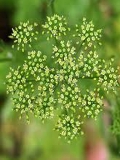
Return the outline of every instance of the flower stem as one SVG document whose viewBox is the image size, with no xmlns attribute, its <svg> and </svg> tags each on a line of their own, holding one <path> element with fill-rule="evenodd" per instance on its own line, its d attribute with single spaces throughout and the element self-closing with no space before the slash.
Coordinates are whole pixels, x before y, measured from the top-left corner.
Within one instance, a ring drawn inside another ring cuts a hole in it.
<svg viewBox="0 0 120 160">
<path fill-rule="evenodd" d="M 13 60 L 10 58 L 0 58 L 0 62 L 9 62 Z"/>
<path fill-rule="evenodd" d="M 51 8 L 52 15 L 54 15 L 55 11 L 54 4 L 55 0 L 51 0 L 50 4 Z"/>
</svg>

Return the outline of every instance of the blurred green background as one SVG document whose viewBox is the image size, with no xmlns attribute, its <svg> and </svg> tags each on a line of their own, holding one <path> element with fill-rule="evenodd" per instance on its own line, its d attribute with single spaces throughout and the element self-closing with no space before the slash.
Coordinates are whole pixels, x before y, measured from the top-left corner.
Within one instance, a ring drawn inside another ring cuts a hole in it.
<svg viewBox="0 0 120 160">
<path fill-rule="evenodd" d="M 7 62 L 0 61 L 0 160 L 65 160 L 120 160 L 120 154 L 116 150 L 116 146 L 120 148 L 120 144 L 115 145 L 117 143 L 115 138 L 111 133 L 109 127 L 111 123 L 111 113 L 109 113 L 109 108 L 119 104 L 114 97 L 106 97 L 105 102 L 107 111 L 102 113 L 96 122 L 86 122 L 85 130 L 87 131 L 85 135 L 75 140 L 69 144 L 63 139 L 58 139 L 57 133 L 52 130 L 53 127 L 53 123 L 48 121 L 46 124 L 42 124 L 38 119 L 32 119 L 29 125 L 23 120 L 18 120 L 18 115 L 14 112 L 12 110 L 13 107 L 10 100 L 6 94 L 5 77 L 8 72 L 11 65 L 9 61 Z M 55 13 L 61 14 L 66 16 L 70 24 L 73 25 L 77 23 L 81 23 L 82 18 L 85 17 L 89 20 L 93 20 L 94 23 L 97 28 L 102 28 L 103 30 L 102 46 L 99 51 L 99 55 L 107 60 L 114 56 L 115 60 L 115 66 L 120 65 L 120 0 L 55 0 L 54 3 L 54 7 Z M 51 0 L 0 0 L 0 58 L 9 57 L 11 56 L 11 40 L 8 38 L 12 31 L 11 28 L 17 26 L 21 21 L 25 21 L 29 20 L 40 24 L 44 22 L 47 16 L 52 14 L 51 7 Z M 98 151 L 97 151 L 97 147 L 101 154 L 105 154 L 109 157 L 105 159 L 101 158 Z M 97 154 L 97 159 L 95 158 Z"/>
</svg>

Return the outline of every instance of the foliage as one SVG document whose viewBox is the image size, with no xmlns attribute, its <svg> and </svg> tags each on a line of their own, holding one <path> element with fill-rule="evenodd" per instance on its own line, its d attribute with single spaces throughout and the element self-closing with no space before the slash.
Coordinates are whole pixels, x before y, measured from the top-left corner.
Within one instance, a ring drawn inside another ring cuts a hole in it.
<svg viewBox="0 0 120 160">
<path fill-rule="evenodd" d="M 120 100 L 118 96 L 116 98 L 117 103 L 115 109 L 114 107 L 112 115 L 113 117 L 113 123 L 111 127 L 111 132 L 112 130 L 113 135 L 115 135 L 119 137 L 120 133 Z"/>
</svg>

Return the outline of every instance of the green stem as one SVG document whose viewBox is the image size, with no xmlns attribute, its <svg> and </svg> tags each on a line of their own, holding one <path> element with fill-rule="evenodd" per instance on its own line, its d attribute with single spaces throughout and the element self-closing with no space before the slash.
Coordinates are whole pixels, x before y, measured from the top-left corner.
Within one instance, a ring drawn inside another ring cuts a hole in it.
<svg viewBox="0 0 120 160">
<path fill-rule="evenodd" d="M 82 41 L 77 50 L 78 52 L 81 51 L 82 46 L 85 41 L 86 41 L 89 36 L 87 37 Z"/>
<path fill-rule="evenodd" d="M 99 78 L 101 76 L 95 76 L 97 77 L 93 76 L 95 77 L 90 77 L 84 76 L 86 77 L 78 77 L 81 79 L 90 79 Z"/>
<path fill-rule="evenodd" d="M 50 4 L 51 8 L 52 15 L 54 15 L 55 11 L 54 4 L 55 0 L 51 0 Z"/>
<path fill-rule="evenodd" d="M 0 62 L 9 62 L 13 60 L 10 58 L 0 58 Z"/>
</svg>

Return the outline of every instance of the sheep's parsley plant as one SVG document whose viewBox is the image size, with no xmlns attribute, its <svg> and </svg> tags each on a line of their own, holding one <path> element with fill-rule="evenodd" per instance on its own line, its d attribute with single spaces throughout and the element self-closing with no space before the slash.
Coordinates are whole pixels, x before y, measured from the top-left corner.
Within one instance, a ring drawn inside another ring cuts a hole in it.
<svg viewBox="0 0 120 160">
<path fill-rule="evenodd" d="M 82 25 L 77 25 L 74 27 L 69 26 L 65 17 L 57 15 L 53 15 L 52 17 L 47 17 L 47 20 L 44 25 L 41 26 L 42 30 L 38 30 L 39 26 L 35 23 L 30 25 L 30 22 L 24 23 L 20 23 L 20 25 L 14 29 L 11 37 L 14 41 L 13 47 L 18 50 L 27 54 L 27 58 L 24 60 L 23 64 L 15 69 L 10 67 L 10 71 L 7 77 L 7 93 L 11 95 L 15 110 L 20 112 L 20 117 L 25 114 L 28 121 L 29 121 L 29 115 L 30 111 L 35 117 L 39 117 L 43 121 L 46 119 L 50 119 L 58 116 L 58 120 L 56 123 L 55 128 L 59 133 L 59 137 L 63 136 L 69 141 L 75 138 L 80 134 L 84 134 L 83 133 L 82 125 L 84 124 L 86 118 L 91 118 L 96 119 L 99 113 L 101 112 L 103 104 L 103 96 L 101 96 L 101 91 L 105 91 L 107 93 L 112 90 L 115 93 L 117 87 L 119 86 L 117 73 L 119 69 L 115 69 L 112 65 L 113 59 L 108 62 L 102 59 L 100 59 L 97 53 L 97 47 L 101 44 L 100 40 L 101 36 L 101 30 L 96 30 L 93 22 L 87 22 L 86 18 L 83 18 Z M 52 64 L 48 63 L 46 51 L 34 49 L 34 45 L 33 41 L 37 41 L 39 37 L 43 37 L 47 39 L 48 44 L 52 44 L 52 54 L 50 59 Z M 93 85 L 95 87 L 89 87 L 85 90 L 82 86 L 84 81 L 89 81 L 89 86 Z M 38 27 L 36 31 L 36 26 Z"/>
</svg>

